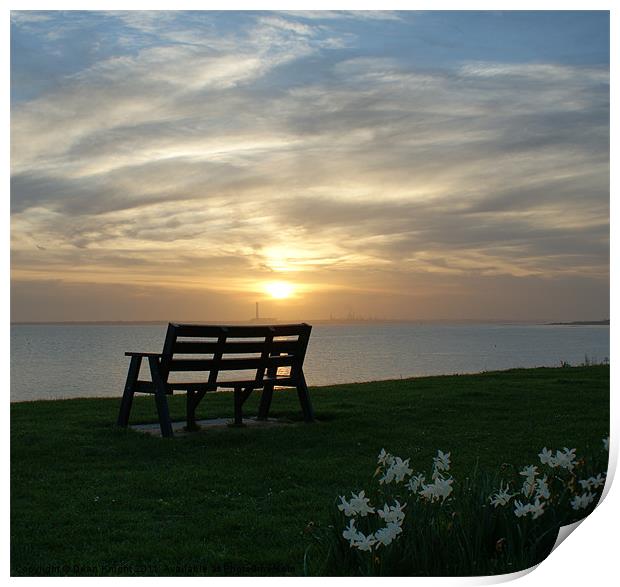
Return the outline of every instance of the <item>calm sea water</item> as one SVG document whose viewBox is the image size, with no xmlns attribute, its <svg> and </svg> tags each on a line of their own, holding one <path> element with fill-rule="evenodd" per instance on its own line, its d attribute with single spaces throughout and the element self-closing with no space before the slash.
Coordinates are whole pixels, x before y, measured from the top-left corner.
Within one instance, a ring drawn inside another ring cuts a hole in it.
<svg viewBox="0 0 620 587">
<path fill-rule="evenodd" d="M 314 325 L 304 369 L 310 386 L 437 374 L 469 373 L 518 367 L 559 366 L 562 361 L 574 364 L 583 363 L 587 354 L 589 359 L 599 362 L 609 358 L 609 326 L 487 325 L 356 324 L 352 325 Z M 125 350 L 161 352 L 166 327 L 162 325 L 11 325 L 11 401 L 85 397 L 121 397 L 129 360 L 124 355 Z"/>
</svg>

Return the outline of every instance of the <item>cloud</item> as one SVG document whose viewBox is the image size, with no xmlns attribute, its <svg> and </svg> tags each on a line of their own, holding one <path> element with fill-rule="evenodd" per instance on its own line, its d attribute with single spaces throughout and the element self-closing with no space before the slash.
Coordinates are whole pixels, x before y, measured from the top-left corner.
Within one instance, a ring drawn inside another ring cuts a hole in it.
<svg viewBox="0 0 620 587">
<path fill-rule="evenodd" d="M 12 25 L 23 27 L 26 27 L 31 24 L 36 23 L 44 23 L 50 21 L 52 16 L 43 12 L 35 11 L 11 11 L 10 16 L 10 20 Z"/>
<path fill-rule="evenodd" d="M 130 129 L 136 125 L 183 123 L 189 110 L 209 112 L 210 102 L 222 100 L 221 92 L 257 80 L 276 68 L 315 51 L 306 38 L 312 35 L 310 27 L 303 26 L 303 31 L 281 25 L 284 20 L 263 18 L 243 36 L 231 32 L 233 39 L 219 39 L 221 47 L 167 43 L 141 49 L 136 54 L 114 55 L 66 77 L 62 87 L 30 101 L 14 105 L 12 112 L 12 169 L 16 172 L 35 166 L 55 167 L 63 163 L 62 156 L 78 143 L 105 131 Z"/>
<path fill-rule="evenodd" d="M 294 17 L 309 20 L 331 20 L 350 19 L 358 20 L 397 21 L 402 20 L 402 15 L 394 11 L 370 10 L 365 11 L 359 10 L 340 11 L 320 10 L 315 11 L 286 11 L 286 13 Z"/>
<path fill-rule="evenodd" d="M 156 275 L 190 286 L 195 274 L 212 276 L 211 287 L 241 290 L 279 270 L 336 287 L 371 288 L 364 272 L 383 271 L 382 288 L 395 292 L 414 276 L 511 276 L 607 279 L 609 262 L 609 73 L 606 67 L 545 63 L 455 62 L 452 67 L 424 66 L 402 54 L 376 56 L 352 47 L 353 27 L 345 40 L 330 26 L 331 14 L 260 13 L 244 16 L 239 27 L 216 27 L 209 19 L 143 12 L 105 14 L 105 20 L 123 23 L 117 35 L 125 49 L 89 62 L 64 77 L 64 82 L 12 107 L 12 206 L 13 270 L 20 280 L 44 279 L 52 270 L 65 279 L 119 280 L 139 284 Z M 337 14 L 332 19 L 392 19 L 390 15 Z M 242 272 L 248 279 L 226 281 L 231 272 Z M 59 27 L 56 35 L 76 33 Z M 25 26 L 18 16 L 13 26 Z M 43 20 L 27 26 L 47 26 Z"/>
</svg>

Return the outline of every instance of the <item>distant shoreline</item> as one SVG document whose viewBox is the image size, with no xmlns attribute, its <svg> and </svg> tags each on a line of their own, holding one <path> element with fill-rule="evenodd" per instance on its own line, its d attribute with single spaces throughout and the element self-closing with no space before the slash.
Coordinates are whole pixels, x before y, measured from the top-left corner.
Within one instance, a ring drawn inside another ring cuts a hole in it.
<svg viewBox="0 0 620 587">
<path fill-rule="evenodd" d="M 610 321 L 608 318 L 607 320 L 595 321 L 585 321 L 563 322 L 554 322 L 547 324 L 550 325 L 576 326 L 601 326 L 610 325 Z"/>
<path fill-rule="evenodd" d="M 10 326 L 33 325 L 120 326 L 138 326 L 142 325 L 165 326 L 170 322 L 177 323 L 217 324 L 232 325 L 281 324 L 305 322 L 315 325 L 344 325 L 401 324 L 432 325 L 468 325 L 478 324 L 501 325 L 536 325 L 589 326 L 610 326 L 610 320 L 588 321 L 556 322 L 516 320 L 482 320 L 472 319 L 450 320 L 446 319 L 428 320 L 400 319 L 328 319 L 306 320 L 292 320 L 280 321 L 275 319 L 270 322 L 258 321 L 254 319 L 232 321 L 178 320 L 128 321 L 12 321 Z"/>
</svg>

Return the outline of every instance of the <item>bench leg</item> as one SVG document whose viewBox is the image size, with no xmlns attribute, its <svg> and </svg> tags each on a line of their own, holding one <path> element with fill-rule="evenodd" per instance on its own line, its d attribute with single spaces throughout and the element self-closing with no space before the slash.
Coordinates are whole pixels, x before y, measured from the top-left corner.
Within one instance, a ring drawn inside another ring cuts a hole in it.
<svg viewBox="0 0 620 587">
<path fill-rule="evenodd" d="M 273 394 L 274 384 L 266 383 L 262 391 L 259 406 L 257 419 L 262 420 L 268 419 L 269 412 Z"/>
<path fill-rule="evenodd" d="M 156 357 L 149 357 L 149 364 L 152 380 L 155 385 L 155 398 L 158 414 L 161 432 L 163 437 L 172 437 L 173 433 L 166 395 L 165 385 L 160 374 L 158 360 Z"/>
<path fill-rule="evenodd" d="M 312 407 L 309 396 L 308 389 L 303 371 L 302 371 L 300 375 L 298 383 L 297 388 L 298 397 L 300 402 L 305 422 L 309 423 L 314 421 L 314 415 Z"/>
<path fill-rule="evenodd" d="M 196 391 L 188 389 L 186 397 L 186 428 L 188 431 L 197 430 L 195 415 L 195 410 L 196 406 L 195 399 Z"/>
<path fill-rule="evenodd" d="M 253 386 L 249 386 L 243 391 L 241 399 L 241 404 L 243 405 L 251 395 L 254 389 Z"/>
<path fill-rule="evenodd" d="M 240 427 L 243 426 L 242 412 L 243 396 L 243 392 L 241 387 L 235 387 L 234 390 L 234 421 L 233 425 L 236 427 Z"/>
<path fill-rule="evenodd" d="M 187 418 L 186 429 L 190 431 L 195 430 L 199 428 L 196 423 L 196 419 L 195 412 L 198 405 L 205 395 L 205 391 L 191 390 L 187 390 Z"/>
<path fill-rule="evenodd" d="M 127 427 L 128 423 L 134 395 L 134 388 L 139 376 L 142 357 L 138 356 L 132 356 L 131 359 L 125 386 L 117 420 L 117 425 L 121 427 Z"/>
</svg>

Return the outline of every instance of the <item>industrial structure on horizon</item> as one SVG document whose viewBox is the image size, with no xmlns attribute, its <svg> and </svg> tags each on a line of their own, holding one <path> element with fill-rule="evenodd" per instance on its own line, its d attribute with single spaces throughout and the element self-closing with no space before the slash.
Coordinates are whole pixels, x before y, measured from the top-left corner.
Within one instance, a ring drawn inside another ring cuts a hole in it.
<svg viewBox="0 0 620 587">
<path fill-rule="evenodd" d="M 275 318 L 271 317 L 264 318 L 260 318 L 259 311 L 259 303 L 258 300 L 255 304 L 255 316 L 251 321 L 251 322 L 256 323 L 271 324 L 276 323 L 279 321 Z"/>
</svg>

